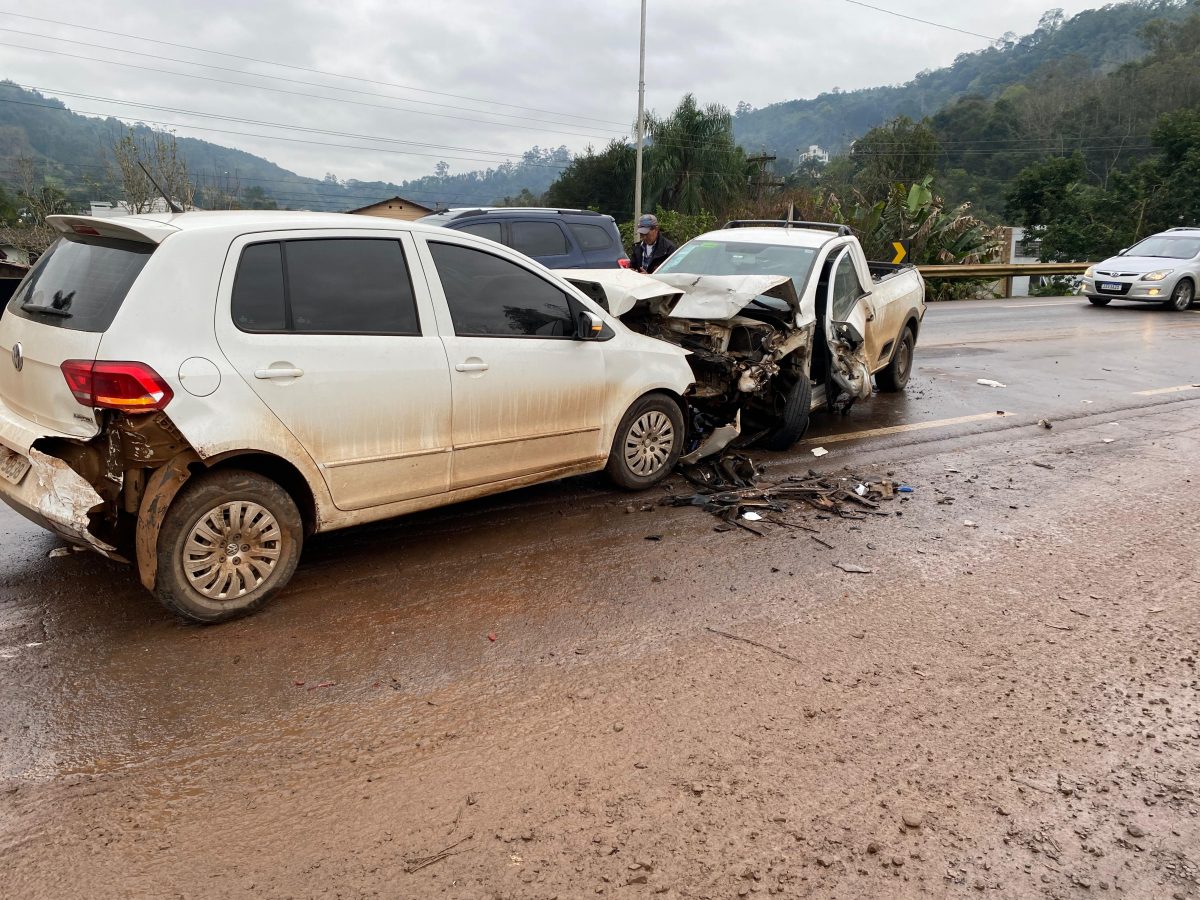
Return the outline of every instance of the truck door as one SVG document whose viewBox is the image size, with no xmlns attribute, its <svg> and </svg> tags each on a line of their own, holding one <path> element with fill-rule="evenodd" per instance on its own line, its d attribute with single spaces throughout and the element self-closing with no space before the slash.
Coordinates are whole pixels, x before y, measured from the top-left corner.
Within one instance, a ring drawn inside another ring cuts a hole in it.
<svg viewBox="0 0 1200 900">
<path fill-rule="evenodd" d="M 835 259 L 827 286 L 825 330 L 831 357 L 830 392 L 831 404 L 845 409 L 856 400 L 868 398 L 871 393 L 871 379 L 866 338 L 871 310 L 869 306 L 869 292 L 863 287 L 849 247 L 845 247 Z"/>
</svg>

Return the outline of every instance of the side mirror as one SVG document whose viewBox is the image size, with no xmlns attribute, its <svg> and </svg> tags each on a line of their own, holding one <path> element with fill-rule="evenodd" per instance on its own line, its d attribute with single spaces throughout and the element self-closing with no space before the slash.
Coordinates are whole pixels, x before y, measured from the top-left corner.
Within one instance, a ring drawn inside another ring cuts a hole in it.
<svg viewBox="0 0 1200 900">
<path fill-rule="evenodd" d="M 605 323 L 601 317 L 587 310 L 579 310 L 576 319 L 576 338 L 582 340 L 595 340 L 602 336 Z"/>
<path fill-rule="evenodd" d="M 1122 249 L 1118 251 L 1117 256 L 1124 256 L 1129 248 L 1122 248 Z"/>
</svg>

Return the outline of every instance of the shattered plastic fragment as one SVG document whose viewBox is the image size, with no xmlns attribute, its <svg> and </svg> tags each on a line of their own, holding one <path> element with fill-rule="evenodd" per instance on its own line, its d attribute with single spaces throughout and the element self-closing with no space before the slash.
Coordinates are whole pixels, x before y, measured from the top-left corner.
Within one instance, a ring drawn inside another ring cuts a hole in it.
<svg viewBox="0 0 1200 900">
<path fill-rule="evenodd" d="M 867 492 L 867 488 L 865 484 L 860 484 L 855 488 L 855 492 L 860 496 L 865 496 Z"/>
<path fill-rule="evenodd" d="M 900 493 L 913 493 L 915 489 L 913 487 L 906 485 L 902 485 L 896 489 Z"/>
<path fill-rule="evenodd" d="M 1007 388 L 1006 384 L 990 379 L 981 379 L 983 378 L 977 380 L 977 384 L 995 388 Z"/>
<path fill-rule="evenodd" d="M 834 562 L 834 567 L 838 568 L 847 573 L 866 574 L 871 574 L 872 570 L 869 568 L 850 563 Z"/>
<path fill-rule="evenodd" d="M 47 558 L 57 558 L 70 555 L 72 552 L 71 548 L 67 547 L 58 547 L 50 551 Z"/>
<path fill-rule="evenodd" d="M 828 451 L 822 447 L 814 447 L 811 452 L 816 457 L 821 457 L 827 455 Z"/>
<path fill-rule="evenodd" d="M 742 514 L 742 518 L 749 521 L 758 521 L 763 518 L 760 514 L 752 511 L 748 511 Z"/>
<path fill-rule="evenodd" d="M 971 520 L 964 520 L 963 525 L 970 528 L 979 528 L 978 523 Z"/>
<path fill-rule="evenodd" d="M 1101 441 L 1106 444 L 1115 442 L 1115 439 L 1109 438 L 1105 438 Z"/>
</svg>

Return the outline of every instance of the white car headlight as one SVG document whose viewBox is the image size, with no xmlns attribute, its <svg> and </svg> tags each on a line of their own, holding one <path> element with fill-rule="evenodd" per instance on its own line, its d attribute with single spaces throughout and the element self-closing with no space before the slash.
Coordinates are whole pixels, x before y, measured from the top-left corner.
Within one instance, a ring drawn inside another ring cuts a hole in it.
<svg viewBox="0 0 1200 900">
<path fill-rule="evenodd" d="M 1172 270 L 1158 270 L 1144 275 L 1141 280 L 1148 281 L 1161 281 L 1174 271 Z"/>
<path fill-rule="evenodd" d="M 1089 266 L 1083 274 L 1083 278 L 1090 279 L 1094 278 L 1094 266 Z"/>
</svg>

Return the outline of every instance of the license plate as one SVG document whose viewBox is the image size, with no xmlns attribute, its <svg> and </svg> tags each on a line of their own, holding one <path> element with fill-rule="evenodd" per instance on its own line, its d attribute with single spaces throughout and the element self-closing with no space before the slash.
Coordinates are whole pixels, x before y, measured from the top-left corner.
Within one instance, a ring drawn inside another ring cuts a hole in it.
<svg viewBox="0 0 1200 900">
<path fill-rule="evenodd" d="M 15 485 L 19 483 L 32 465 L 24 456 L 4 447 L 0 447 L 0 477 Z"/>
<path fill-rule="evenodd" d="M 1107 282 L 1102 282 L 1100 285 L 1100 289 L 1106 291 L 1113 291 L 1117 292 L 1121 291 L 1123 287 L 1123 283 Z"/>
</svg>

